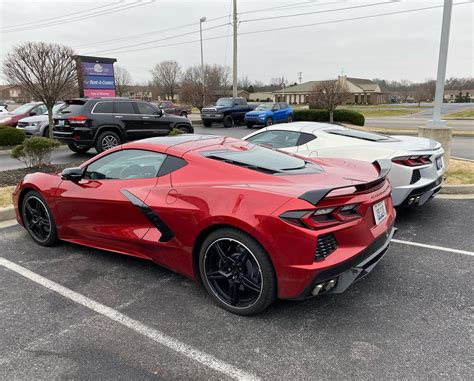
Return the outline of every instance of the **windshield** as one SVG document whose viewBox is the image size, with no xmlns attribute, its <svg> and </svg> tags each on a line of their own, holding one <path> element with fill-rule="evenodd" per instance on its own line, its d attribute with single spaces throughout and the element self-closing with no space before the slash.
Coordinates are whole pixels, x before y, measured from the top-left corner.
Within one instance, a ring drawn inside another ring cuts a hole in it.
<svg viewBox="0 0 474 381">
<path fill-rule="evenodd" d="M 232 100 L 230 99 L 219 99 L 216 104 L 218 106 L 232 106 Z"/>
<path fill-rule="evenodd" d="M 25 104 L 12 111 L 11 113 L 15 115 L 23 114 L 27 112 L 33 107 L 37 104 L 34 103 L 29 103 Z"/>
<path fill-rule="evenodd" d="M 58 113 L 63 106 L 64 108 L 65 104 L 63 103 L 59 103 L 61 104 L 57 104 L 53 107 L 52 112 L 53 115 Z M 47 111 L 42 114 L 44 115 L 48 115 L 48 111 Z"/>
<path fill-rule="evenodd" d="M 272 110 L 274 103 L 265 103 L 267 104 L 262 104 L 258 106 L 255 110 L 256 111 L 263 111 Z"/>
</svg>

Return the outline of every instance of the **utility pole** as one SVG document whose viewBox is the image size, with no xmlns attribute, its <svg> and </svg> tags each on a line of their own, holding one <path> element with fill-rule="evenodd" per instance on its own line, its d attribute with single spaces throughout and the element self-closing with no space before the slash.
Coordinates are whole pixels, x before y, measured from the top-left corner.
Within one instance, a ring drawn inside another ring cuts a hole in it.
<svg viewBox="0 0 474 381">
<path fill-rule="evenodd" d="M 300 72 L 302 71 L 298 72 L 298 78 L 300 85 L 302 81 L 302 72 Z"/>
<path fill-rule="evenodd" d="M 205 18 L 204 16 L 200 18 L 200 38 L 201 58 L 201 66 L 202 84 L 202 88 L 203 92 L 202 97 L 202 107 L 206 106 L 205 105 L 205 76 L 204 67 L 203 52 L 203 48 L 202 29 L 202 23 L 206 21 L 206 16 Z"/>
<path fill-rule="evenodd" d="M 419 127 L 419 136 L 429 138 L 440 142 L 444 149 L 444 157 L 445 167 L 449 166 L 450 151 L 451 147 L 452 129 L 447 126 L 447 122 L 441 119 L 441 107 L 443 102 L 446 71 L 450 29 L 453 0 L 444 0 L 443 17 L 440 44 L 435 98 L 433 112 L 433 119 L 427 122 L 426 127 Z"/>
<path fill-rule="evenodd" d="M 237 25 L 238 27 L 237 20 L 237 0 L 233 0 L 233 98 L 237 97 Z"/>
</svg>

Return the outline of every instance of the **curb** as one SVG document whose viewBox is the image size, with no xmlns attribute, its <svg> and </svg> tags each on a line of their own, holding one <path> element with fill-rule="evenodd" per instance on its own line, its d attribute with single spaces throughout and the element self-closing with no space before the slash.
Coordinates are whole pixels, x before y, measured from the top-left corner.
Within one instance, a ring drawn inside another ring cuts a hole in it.
<svg viewBox="0 0 474 381">
<path fill-rule="evenodd" d="M 450 195 L 469 195 L 474 194 L 474 184 L 466 184 L 462 185 L 443 185 L 439 193 L 441 194 Z"/>
<path fill-rule="evenodd" d="M 8 149 L 6 150 L 0 150 L 0 155 L 4 154 L 8 154 L 10 155 L 13 149 Z M 61 145 L 56 149 L 63 149 L 67 147 L 66 145 Z"/>
<path fill-rule="evenodd" d="M 16 215 L 15 210 L 13 206 L 11 206 L 4 208 L 0 208 L 0 222 L 3 221 L 14 219 L 16 218 Z"/>
</svg>

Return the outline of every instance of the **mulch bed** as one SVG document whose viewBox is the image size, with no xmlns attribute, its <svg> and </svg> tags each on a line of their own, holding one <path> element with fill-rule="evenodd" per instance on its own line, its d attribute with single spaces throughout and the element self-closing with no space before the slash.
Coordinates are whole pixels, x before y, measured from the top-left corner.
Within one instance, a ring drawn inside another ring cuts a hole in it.
<svg viewBox="0 0 474 381">
<path fill-rule="evenodd" d="M 61 172 L 64 168 L 75 167 L 79 166 L 84 161 L 77 161 L 79 162 L 65 164 L 49 165 L 38 168 L 22 168 L 10 170 L 2 171 L 0 173 L 0 187 L 16 185 L 23 179 L 25 175 L 37 172 L 50 173 L 54 173 Z"/>
</svg>

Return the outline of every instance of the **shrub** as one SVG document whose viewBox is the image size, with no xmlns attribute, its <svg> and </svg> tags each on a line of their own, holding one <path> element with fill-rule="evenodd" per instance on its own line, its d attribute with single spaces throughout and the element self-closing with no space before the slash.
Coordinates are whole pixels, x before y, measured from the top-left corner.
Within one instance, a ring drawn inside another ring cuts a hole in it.
<svg viewBox="0 0 474 381">
<path fill-rule="evenodd" d="M 26 140 L 23 144 L 19 145 L 12 150 L 11 156 L 16 159 L 23 162 L 28 168 L 37 167 L 41 167 L 49 164 L 51 152 L 61 144 L 56 140 L 43 137 L 32 137 Z"/>
<path fill-rule="evenodd" d="M 9 127 L 3 127 L 5 128 L 0 128 L 0 146 L 4 146 L 17 145 L 22 143 L 25 139 L 25 134 L 21 131 L 15 128 Z"/>
<path fill-rule="evenodd" d="M 184 132 L 179 129 L 175 127 L 170 131 L 169 136 L 175 136 L 183 134 Z"/>
<path fill-rule="evenodd" d="M 321 109 L 306 109 L 302 110 L 294 110 L 294 121 L 302 121 L 325 122 L 329 122 L 329 111 Z M 356 125 L 362 126 L 366 123 L 363 114 L 353 110 L 340 109 L 336 109 L 334 113 L 334 122 L 343 122 L 350 123 Z"/>
</svg>

